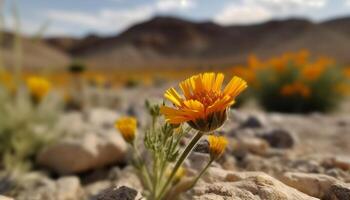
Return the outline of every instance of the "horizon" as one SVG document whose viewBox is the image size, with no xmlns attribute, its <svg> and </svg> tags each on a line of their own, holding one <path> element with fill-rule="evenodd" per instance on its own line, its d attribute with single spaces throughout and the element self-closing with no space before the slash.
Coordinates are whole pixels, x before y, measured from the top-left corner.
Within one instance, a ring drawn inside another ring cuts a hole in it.
<svg viewBox="0 0 350 200">
<path fill-rule="evenodd" d="M 44 26 L 48 26 L 44 33 L 44 37 L 63 36 L 68 36 L 76 38 L 82 38 L 89 35 L 108 36 L 117 35 L 135 25 L 152 19 L 156 17 L 172 17 L 198 23 L 203 22 L 212 22 L 223 26 L 242 25 L 254 25 L 263 23 L 273 20 L 302 19 L 317 23 L 350 16 L 350 0 L 311 0 L 307 1 L 297 0 L 221 0 L 214 2 L 208 0 L 136 0 L 132 1 L 120 0 L 103 0 L 99 1 L 93 0 L 77 0 L 72 3 L 67 0 L 63 0 L 59 2 L 46 2 L 43 0 L 34 0 L 29 4 L 25 0 L 9 1 L 5 1 L 4 14 L 6 23 L 5 26 L 7 30 L 13 30 L 13 19 L 11 19 L 11 14 L 12 4 L 16 1 L 21 21 L 21 32 L 26 35 L 33 35 Z"/>
</svg>

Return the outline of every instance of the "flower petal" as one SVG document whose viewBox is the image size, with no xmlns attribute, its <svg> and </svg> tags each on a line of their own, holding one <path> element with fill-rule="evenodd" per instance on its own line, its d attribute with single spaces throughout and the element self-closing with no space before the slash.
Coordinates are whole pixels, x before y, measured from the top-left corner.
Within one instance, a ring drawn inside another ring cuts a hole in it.
<svg viewBox="0 0 350 200">
<path fill-rule="evenodd" d="M 231 96 L 233 98 L 237 97 L 243 90 L 247 88 L 247 82 L 242 79 L 236 76 L 234 76 L 225 88 L 223 93 L 226 95 Z"/>
</svg>

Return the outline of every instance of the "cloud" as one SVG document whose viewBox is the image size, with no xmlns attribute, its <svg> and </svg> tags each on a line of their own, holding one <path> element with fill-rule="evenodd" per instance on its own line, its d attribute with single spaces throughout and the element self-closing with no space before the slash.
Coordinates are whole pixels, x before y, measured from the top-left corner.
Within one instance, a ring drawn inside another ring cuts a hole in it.
<svg viewBox="0 0 350 200">
<path fill-rule="evenodd" d="M 232 4 L 230 5 L 225 7 L 225 9 L 218 14 L 214 19 L 215 22 L 225 25 L 234 24 L 245 24 L 261 22 L 270 19 L 272 15 L 268 10 L 263 7 L 256 5 L 242 5 Z"/>
<path fill-rule="evenodd" d="M 149 19 L 153 16 L 158 13 L 182 11 L 194 8 L 195 6 L 194 0 L 188 0 L 184 3 L 178 0 L 156 0 L 153 4 L 149 5 L 143 5 L 132 8 L 120 9 L 101 9 L 95 13 L 84 12 L 75 10 L 66 11 L 68 10 L 50 10 L 46 12 L 46 16 L 52 21 L 53 25 L 58 26 L 58 25 L 65 26 L 73 25 L 81 28 L 88 29 L 88 31 L 93 31 L 103 33 L 111 33 L 118 32 L 128 27 L 133 24 Z"/>
<path fill-rule="evenodd" d="M 194 1 L 186 0 L 158 0 L 155 5 L 155 10 L 158 11 L 162 11 L 181 10 L 186 10 L 192 8 L 194 8 L 196 5 Z"/>
<path fill-rule="evenodd" d="M 214 17 L 214 21 L 218 23 L 226 25 L 231 24 L 245 24 L 262 22 L 276 17 L 278 18 L 292 15 L 301 14 L 308 14 L 309 11 L 316 9 L 320 9 L 324 8 L 327 4 L 329 0 L 243 0 L 239 3 L 229 3 Z"/>
<path fill-rule="evenodd" d="M 350 6 L 350 0 L 345 0 L 345 4 L 346 6 Z"/>
</svg>

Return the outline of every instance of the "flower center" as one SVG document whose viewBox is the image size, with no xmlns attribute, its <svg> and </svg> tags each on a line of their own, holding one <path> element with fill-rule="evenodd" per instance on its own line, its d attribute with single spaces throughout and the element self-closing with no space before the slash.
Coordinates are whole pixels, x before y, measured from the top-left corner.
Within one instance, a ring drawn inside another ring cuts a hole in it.
<svg viewBox="0 0 350 200">
<path fill-rule="evenodd" d="M 192 99 L 196 100 L 200 102 L 206 107 L 210 106 L 211 105 L 218 99 L 222 97 L 222 96 L 221 92 L 213 91 L 204 91 L 200 92 L 197 92 L 199 93 L 192 94 L 191 99 Z"/>
</svg>

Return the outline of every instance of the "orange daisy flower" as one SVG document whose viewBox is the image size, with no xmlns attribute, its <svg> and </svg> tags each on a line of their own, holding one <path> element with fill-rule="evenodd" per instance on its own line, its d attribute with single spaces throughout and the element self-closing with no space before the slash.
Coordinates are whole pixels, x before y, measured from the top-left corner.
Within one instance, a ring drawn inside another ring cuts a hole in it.
<svg viewBox="0 0 350 200">
<path fill-rule="evenodd" d="M 227 109 L 234 104 L 236 98 L 247 86 L 247 82 L 235 75 L 223 90 L 221 89 L 224 78 L 222 73 L 214 74 L 216 73 L 204 73 L 193 76 L 182 82 L 179 85 L 183 93 L 183 97 L 173 88 L 168 89 L 165 93 L 165 97 L 173 103 L 175 107 L 161 106 L 161 113 L 165 115 L 166 121 L 172 124 L 178 124 L 186 122 L 193 128 L 205 132 L 209 132 L 215 130 L 223 124 L 227 117 Z"/>
</svg>

